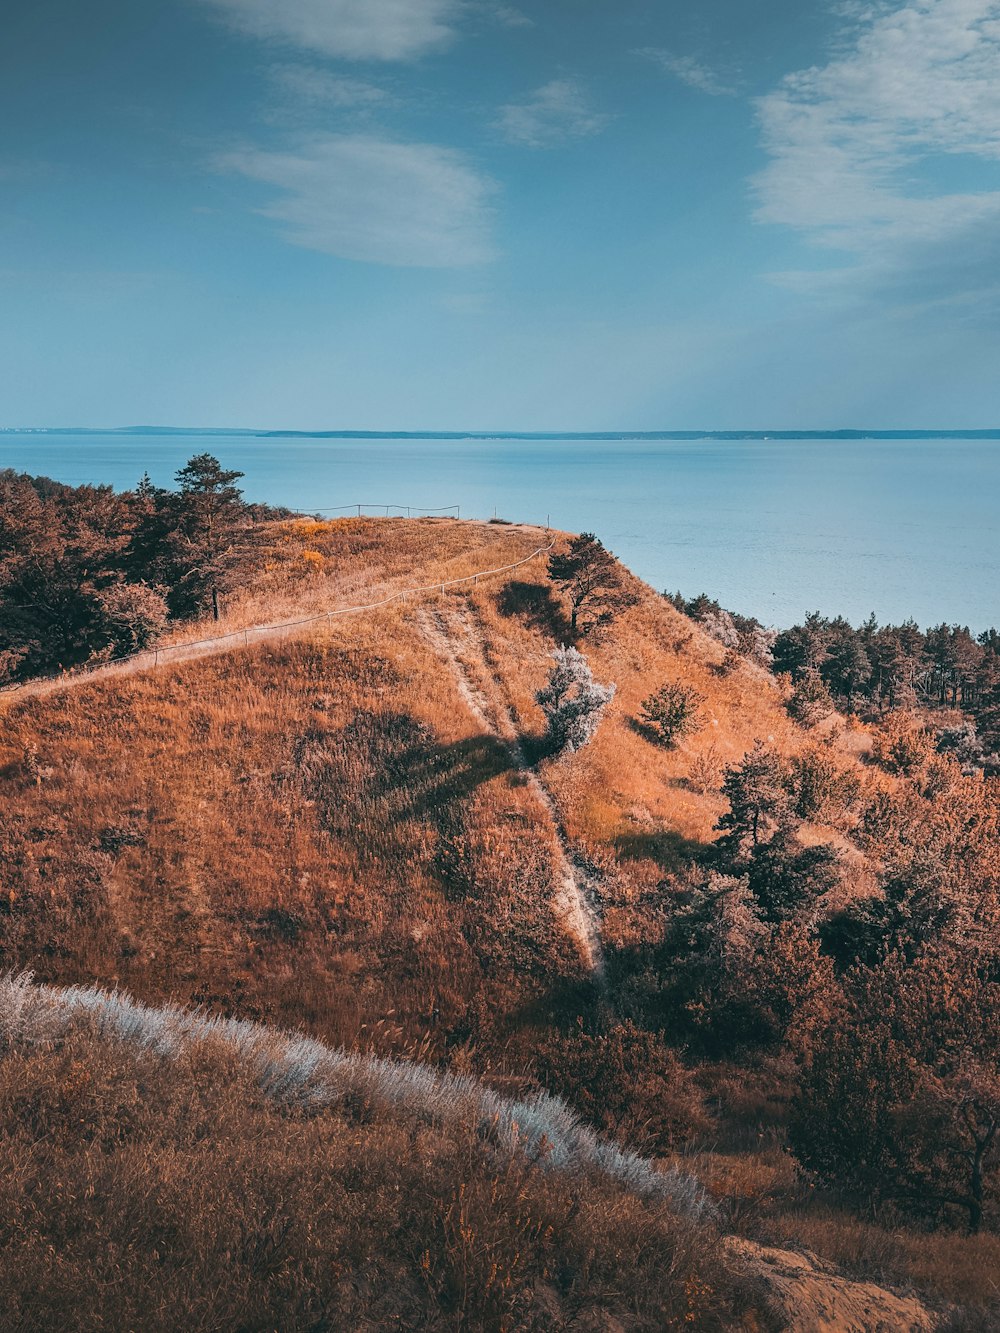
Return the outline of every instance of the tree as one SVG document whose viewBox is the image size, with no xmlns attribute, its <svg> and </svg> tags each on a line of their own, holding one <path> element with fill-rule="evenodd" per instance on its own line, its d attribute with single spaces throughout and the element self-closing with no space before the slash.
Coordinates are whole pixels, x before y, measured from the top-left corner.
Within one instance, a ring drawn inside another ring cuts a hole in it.
<svg viewBox="0 0 1000 1333">
<path fill-rule="evenodd" d="M 717 822 L 716 829 L 723 833 L 717 844 L 734 862 L 744 861 L 756 847 L 793 825 L 794 819 L 788 773 L 779 755 L 759 741 L 740 764 L 726 770 L 722 789 L 731 807 Z"/>
<path fill-rule="evenodd" d="M 891 1200 L 908 1211 L 943 1219 L 959 1209 L 972 1232 L 978 1231 L 1000 1183 L 1000 1078 L 996 1073 L 1000 1047 L 1000 986 L 997 982 L 995 960 L 961 942 L 958 947 L 931 945 L 910 965 L 896 956 L 880 968 L 860 971 L 849 978 L 845 1004 L 831 1014 L 816 1042 L 813 1059 L 803 1074 L 790 1125 L 790 1143 L 801 1164 L 819 1181 L 855 1191 L 871 1201 Z"/>
<path fill-rule="evenodd" d="M 553 554 L 549 561 L 549 575 L 560 587 L 570 604 L 572 636 L 585 635 L 597 627 L 608 624 L 619 614 L 637 601 L 636 595 L 625 587 L 620 566 L 598 538 L 590 533 L 584 533 L 571 540 L 567 550 Z"/>
<path fill-rule="evenodd" d="M 173 523 L 166 542 L 176 568 L 174 601 L 197 606 L 207 599 L 211 605 L 214 619 L 219 619 L 219 592 L 226 587 L 233 568 L 233 551 L 247 515 L 242 492 L 233 484 L 244 475 L 240 471 L 223 469 L 215 457 L 206 453 L 192 457 L 175 475 L 181 491 L 176 495 L 167 495 L 166 506 Z"/>
<path fill-rule="evenodd" d="M 798 846 L 787 831 L 782 831 L 766 843 L 757 844 L 750 858 L 747 873 L 750 889 L 759 904 L 763 919 L 778 922 L 801 916 L 840 884 L 840 857 L 832 847 L 826 844 L 804 847 Z"/>
<path fill-rule="evenodd" d="M 537 692 L 536 699 L 547 717 L 547 739 L 554 753 L 573 752 L 585 745 L 593 738 L 604 710 L 615 694 L 616 686 L 596 684 L 586 659 L 574 647 L 561 647 L 550 654 L 555 662 L 545 686 Z"/>
<path fill-rule="evenodd" d="M 803 623 L 780 633 L 775 640 L 773 647 L 774 672 L 790 674 L 795 680 L 805 671 L 820 671 L 828 656 L 831 628 L 829 620 L 815 612 L 809 614 Z"/>
<path fill-rule="evenodd" d="M 828 688 L 819 673 L 811 668 L 802 672 L 796 681 L 788 706 L 788 712 L 800 724 L 807 727 L 815 726 L 829 716 L 834 710 L 834 704 Z"/>
<path fill-rule="evenodd" d="M 678 740 L 699 730 L 702 725 L 699 715 L 699 709 L 705 698 L 695 688 L 676 682 L 667 682 L 642 703 L 642 717 L 646 726 L 660 744 L 667 748 L 674 748 Z"/>
<path fill-rule="evenodd" d="M 45 479 L 0 472 L 0 666 L 9 674 L 24 674 L 75 665 L 90 656 L 95 628 L 101 617 L 99 595 L 119 579 L 121 558 L 128 541 L 130 514 L 126 500 L 108 487 L 68 487 Z"/>
<path fill-rule="evenodd" d="M 867 686 L 872 674 L 872 664 L 860 635 L 847 626 L 846 632 L 839 636 L 832 649 L 824 671 L 825 678 L 837 694 L 845 698 L 848 710 L 852 710 L 856 694 Z"/>
</svg>

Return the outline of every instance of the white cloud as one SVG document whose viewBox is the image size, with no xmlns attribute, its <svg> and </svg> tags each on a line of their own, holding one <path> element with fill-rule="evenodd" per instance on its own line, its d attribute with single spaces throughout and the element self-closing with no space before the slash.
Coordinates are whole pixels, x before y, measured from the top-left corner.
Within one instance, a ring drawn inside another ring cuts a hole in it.
<svg viewBox="0 0 1000 1333">
<path fill-rule="evenodd" d="M 202 0 L 226 18 L 232 26 L 252 36 L 283 43 L 331 56 L 350 59 L 395 61 L 410 59 L 448 45 L 454 36 L 454 24 L 462 7 L 462 0 Z"/>
<path fill-rule="evenodd" d="M 391 101 L 391 95 L 382 87 L 360 79 L 338 75 L 324 68 L 308 64 L 287 63 L 273 66 L 268 72 L 276 89 L 282 96 L 300 106 L 313 108 L 323 106 L 370 109 L 384 105 Z"/>
<path fill-rule="evenodd" d="M 536 25 L 532 19 L 516 8 L 505 4 L 489 5 L 488 12 L 493 21 L 504 27 L 513 28 L 531 28 Z"/>
<path fill-rule="evenodd" d="M 593 109 L 585 92 L 577 81 L 572 79 L 558 79 L 545 84 L 523 101 L 506 105 L 501 109 L 497 124 L 505 136 L 512 142 L 535 148 L 547 147 L 567 139 L 590 136 L 604 128 L 608 118 Z"/>
<path fill-rule="evenodd" d="M 715 96 L 734 96 L 736 90 L 727 84 L 712 70 L 690 56 L 679 55 L 663 48 L 646 47 L 638 50 L 634 54 L 650 59 L 688 86 L 707 94 Z"/>
<path fill-rule="evenodd" d="M 287 239 L 297 245 L 349 259 L 386 265 L 441 268 L 485 263 L 494 257 L 491 235 L 491 200 L 495 187 L 453 149 L 427 144 L 395 142 L 369 135 L 328 135 L 311 139 L 296 150 L 284 152 L 247 149 L 226 155 L 218 165 L 278 190 L 279 199 L 259 211 L 282 225 Z"/>
<path fill-rule="evenodd" d="M 1000 0 L 913 0 L 904 6 L 868 5 L 855 19 L 836 57 L 825 65 L 794 73 L 757 105 L 769 164 L 754 178 L 758 220 L 793 226 L 820 244 L 852 253 L 856 257 L 848 278 L 917 294 L 923 273 L 934 279 L 940 298 L 959 300 L 979 288 L 995 299 L 1000 197 L 998 174 L 1000 159 Z M 828 289 L 836 279 L 827 270 L 816 281 Z"/>
</svg>

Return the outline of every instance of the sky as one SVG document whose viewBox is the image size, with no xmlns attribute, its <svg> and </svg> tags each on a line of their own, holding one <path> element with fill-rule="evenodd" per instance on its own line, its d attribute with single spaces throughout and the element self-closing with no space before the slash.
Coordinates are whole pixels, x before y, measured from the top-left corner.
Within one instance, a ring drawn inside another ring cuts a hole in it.
<svg viewBox="0 0 1000 1333">
<path fill-rule="evenodd" d="M 151 424 L 309 429 L 588 430 L 998 427 L 1000 414 L 1000 0 L 516 0 L 35 0 L 5 10 L 0 80 L 0 427 Z"/>
</svg>

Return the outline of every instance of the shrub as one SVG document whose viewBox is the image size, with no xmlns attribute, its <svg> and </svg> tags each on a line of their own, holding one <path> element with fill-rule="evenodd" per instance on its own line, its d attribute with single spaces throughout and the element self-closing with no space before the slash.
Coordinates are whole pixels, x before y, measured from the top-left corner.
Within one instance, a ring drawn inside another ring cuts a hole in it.
<svg viewBox="0 0 1000 1333">
<path fill-rule="evenodd" d="M 913 715 L 901 712 L 892 712 L 882 728 L 875 733 L 872 750 L 873 758 L 888 772 L 899 776 L 916 777 L 934 755 L 934 744 L 928 732 Z"/>
<path fill-rule="evenodd" d="M 591 670 L 583 655 L 573 647 L 561 647 L 550 654 L 555 663 L 550 672 L 547 684 L 535 695 L 547 718 L 547 739 L 554 753 L 573 752 L 585 745 L 593 738 L 604 710 L 615 694 L 616 685 L 600 685 L 594 682 Z"/>
<path fill-rule="evenodd" d="M 132 584 L 118 583 L 97 593 L 98 617 L 96 637 L 105 639 L 114 656 L 126 656 L 150 647 L 161 637 L 166 627 L 169 616 L 166 600 L 160 591 L 143 583 Z"/>
<path fill-rule="evenodd" d="M 696 791 L 702 794 L 719 791 L 724 766 L 718 747 L 713 744 L 691 758 L 688 774 L 689 785 Z"/>
<path fill-rule="evenodd" d="M 796 812 L 801 818 L 839 826 L 844 824 L 860 798 L 861 784 L 857 774 L 841 767 L 821 749 L 812 749 L 792 758 L 792 777 Z"/>
<path fill-rule="evenodd" d="M 794 720 L 807 727 L 816 726 L 834 711 L 834 703 L 828 688 L 817 671 L 810 670 L 803 673 L 796 682 L 788 706 L 788 711 Z"/>
<path fill-rule="evenodd" d="M 698 712 L 705 698 L 693 687 L 674 682 L 667 682 L 641 704 L 643 722 L 659 743 L 667 748 L 674 748 L 680 739 L 701 729 L 702 723 Z"/>
<path fill-rule="evenodd" d="M 674 1052 L 666 1047 L 661 1038 L 626 1021 L 595 1037 L 581 1030 L 565 1037 L 554 1037 L 543 1043 L 536 1054 L 536 1073 L 547 1090 L 556 1093 L 601 1130 L 642 1147 L 656 1156 L 673 1152 L 713 1126 L 693 1077 Z"/>
</svg>

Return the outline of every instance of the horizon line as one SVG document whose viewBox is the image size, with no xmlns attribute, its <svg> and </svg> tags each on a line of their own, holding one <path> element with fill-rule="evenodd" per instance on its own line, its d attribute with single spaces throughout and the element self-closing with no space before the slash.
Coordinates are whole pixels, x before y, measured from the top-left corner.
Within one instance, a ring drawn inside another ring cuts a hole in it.
<svg viewBox="0 0 1000 1333">
<path fill-rule="evenodd" d="M 77 435 L 96 435 L 235 436 L 247 438 L 468 440 L 605 440 L 744 440 L 901 439 L 1000 439 L 1000 427 L 964 428 L 860 428 L 856 427 L 781 429 L 633 429 L 625 428 L 596 431 L 538 430 L 330 429 L 265 428 L 251 427 L 186 427 L 159 425 L 129 425 L 105 427 L 77 426 L 0 426 L 0 434 Z"/>
</svg>

